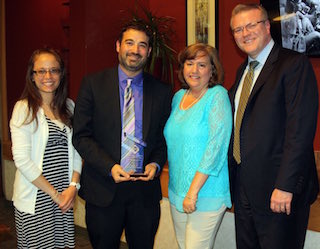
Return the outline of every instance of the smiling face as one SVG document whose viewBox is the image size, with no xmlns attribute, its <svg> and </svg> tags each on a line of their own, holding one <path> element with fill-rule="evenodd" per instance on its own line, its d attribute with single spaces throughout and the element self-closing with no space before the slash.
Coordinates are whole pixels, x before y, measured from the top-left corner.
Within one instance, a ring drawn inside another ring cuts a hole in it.
<svg viewBox="0 0 320 249">
<path fill-rule="evenodd" d="M 55 69 L 60 69 L 60 66 L 54 55 L 47 53 L 42 53 L 35 58 L 33 69 L 34 72 L 32 78 L 42 97 L 43 98 L 47 97 L 49 95 L 53 95 L 58 87 L 60 83 L 61 74 Z M 42 74 L 45 70 L 45 73 L 41 75 L 42 70 Z"/>
<path fill-rule="evenodd" d="M 204 88 L 208 88 L 208 84 L 210 79 L 212 75 L 212 66 L 210 62 L 209 56 L 202 52 L 199 52 L 195 58 L 193 59 L 187 60 L 184 62 L 183 71 L 183 75 L 186 82 L 192 91 L 201 92 Z"/>
<path fill-rule="evenodd" d="M 149 38 L 144 32 L 137 30 L 132 29 L 128 29 L 128 30 L 124 32 L 121 42 L 117 40 L 116 47 L 116 51 L 118 52 L 118 56 L 121 69 L 129 76 L 134 76 L 140 73 L 143 69 L 147 61 L 147 59 L 151 51 L 149 44 Z"/>
<path fill-rule="evenodd" d="M 259 54 L 269 42 L 271 39 L 270 28 L 270 24 L 268 20 L 264 22 L 259 22 L 264 20 L 260 10 L 256 9 L 251 10 L 243 11 L 239 13 L 232 17 L 231 24 L 232 31 L 237 28 L 246 26 L 251 23 L 258 23 L 253 30 L 249 31 L 245 28 L 240 33 L 236 34 L 234 32 L 234 38 L 236 43 L 240 49 L 251 57 L 256 58 Z"/>
</svg>

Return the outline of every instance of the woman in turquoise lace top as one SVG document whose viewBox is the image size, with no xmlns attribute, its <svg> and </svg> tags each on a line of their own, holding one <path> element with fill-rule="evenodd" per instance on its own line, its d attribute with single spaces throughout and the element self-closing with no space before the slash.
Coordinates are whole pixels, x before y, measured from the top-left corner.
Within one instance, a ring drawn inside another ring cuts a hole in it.
<svg viewBox="0 0 320 249">
<path fill-rule="evenodd" d="M 232 126 L 232 120 L 231 107 L 226 89 L 221 86 L 224 76 L 223 70 L 218 58 L 216 50 L 209 45 L 200 43 L 189 46 L 179 54 L 179 78 L 182 83 L 182 89 L 177 92 L 173 98 L 171 114 L 166 124 L 164 131 L 168 149 L 169 177 L 169 198 L 171 206 L 171 212 L 177 239 L 180 248 L 212 248 L 216 233 L 221 223 L 224 214 L 227 207 L 231 207 L 228 172 L 228 164 L 227 155 Z"/>
</svg>

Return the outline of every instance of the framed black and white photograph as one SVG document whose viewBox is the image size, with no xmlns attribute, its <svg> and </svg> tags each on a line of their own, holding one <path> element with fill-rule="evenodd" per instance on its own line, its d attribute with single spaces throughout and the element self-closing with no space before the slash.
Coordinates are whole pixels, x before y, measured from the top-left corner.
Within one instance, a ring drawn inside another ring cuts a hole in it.
<svg viewBox="0 0 320 249">
<path fill-rule="evenodd" d="M 291 49 L 310 56 L 320 56 L 320 0 L 261 0 L 260 3 L 267 9 L 271 23 L 271 33 L 274 39 L 285 48 Z"/>
<path fill-rule="evenodd" d="M 217 48 L 218 44 L 217 42 L 218 32 L 218 25 L 217 21 L 218 9 L 217 0 L 186 0 L 187 12 L 187 45 L 190 45 L 199 42 L 205 43 Z"/>
</svg>

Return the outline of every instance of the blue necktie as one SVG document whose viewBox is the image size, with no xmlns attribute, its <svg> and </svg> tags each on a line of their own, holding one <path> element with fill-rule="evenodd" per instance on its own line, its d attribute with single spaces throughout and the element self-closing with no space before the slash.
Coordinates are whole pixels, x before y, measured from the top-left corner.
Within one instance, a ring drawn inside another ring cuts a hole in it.
<svg viewBox="0 0 320 249">
<path fill-rule="evenodd" d="M 135 156 L 137 152 L 137 147 L 134 141 L 130 137 L 135 137 L 135 119 L 134 100 L 132 92 L 132 86 L 131 88 L 132 79 L 127 79 L 127 85 L 124 91 L 124 95 L 123 118 L 122 138 L 121 155 L 121 160 L 120 164 L 125 171 L 128 172 L 132 170 L 136 172 L 136 163 Z"/>
</svg>

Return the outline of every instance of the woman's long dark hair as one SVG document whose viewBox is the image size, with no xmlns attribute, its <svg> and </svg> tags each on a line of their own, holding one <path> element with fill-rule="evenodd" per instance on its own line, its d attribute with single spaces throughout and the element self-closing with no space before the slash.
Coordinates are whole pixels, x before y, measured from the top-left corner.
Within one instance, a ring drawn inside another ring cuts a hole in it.
<svg viewBox="0 0 320 249">
<path fill-rule="evenodd" d="M 25 122 L 30 123 L 35 119 L 38 125 L 37 114 L 43 101 L 40 93 L 33 79 L 34 71 L 34 64 L 38 57 L 42 54 L 49 54 L 53 55 L 59 64 L 61 72 L 60 77 L 60 83 L 58 87 L 55 92 L 53 100 L 51 106 L 57 113 L 61 121 L 68 126 L 71 127 L 72 112 L 68 108 L 66 103 L 68 94 L 68 86 L 66 78 L 66 72 L 63 60 L 62 59 L 58 52 L 53 49 L 49 48 L 45 48 L 41 49 L 38 49 L 34 51 L 29 60 L 28 65 L 26 77 L 26 83 L 20 99 L 27 100 L 28 104 L 28 113 L 27 118 Z M 28 118 L 31 113 L 31 119 Z"/>
</svg>

